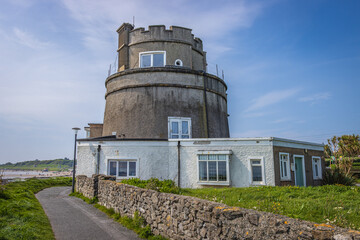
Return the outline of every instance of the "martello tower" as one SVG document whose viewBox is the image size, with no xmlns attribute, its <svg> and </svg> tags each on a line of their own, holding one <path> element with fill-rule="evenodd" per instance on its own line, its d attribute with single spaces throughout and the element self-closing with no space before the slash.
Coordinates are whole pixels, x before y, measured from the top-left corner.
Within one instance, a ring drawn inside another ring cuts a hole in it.
<svg viewBox="0 0 360 240">
<path fill-rule="evenodd" d="M 206 73 L 206 54 L 203 50 L 202 41 L 191 33 L 191 29 L 173 26 L 168 31 L 163 25 L 149 26 L 148 30 L 141 28 L 134 29 L 131 24 L 123 23 L 117 31 L 119 35 L 118 48 L 118 72 L 106 78 L 106 104 L 102 136 L 114 135 L 115 131 L 117 136 L 128 138 L 156 139 L 177 138 L 229 138 L 227 106 L 226 85 L 222 78 Z"/>
</svg>

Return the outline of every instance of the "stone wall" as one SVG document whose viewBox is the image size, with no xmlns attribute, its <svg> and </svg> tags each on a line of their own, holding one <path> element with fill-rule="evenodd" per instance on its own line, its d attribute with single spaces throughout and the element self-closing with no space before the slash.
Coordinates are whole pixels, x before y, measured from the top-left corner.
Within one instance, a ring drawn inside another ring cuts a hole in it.
<svg viewBox="0 0 360 240">
<path fill-rule="evenodd" d="M 347 239 L 360 240 L 360 232 L 353 231 L 323 224 L 316 224 L 311 222 L 294 219 L 279 215 L 247 209 L 232 207 L 222 204 L 191 197 L 157 192 L 107 180 L 102 180 L 106 177 L 99 175 L 94 175 L 93 178 L 87 178 L 83 176 L 78 176 L 76 186 L 78 191 L 86 196 L 94 196 L 96 193 L 100 204 L 108 208 L 112 208 L 122 215 L 132 216 L 137 211 L 145 220 L 150 226 L 153 232 L 172 239 L 330 239 L 343 240 Z M 98 183 L 97 188 L 93 183 Z"/>
</svg>

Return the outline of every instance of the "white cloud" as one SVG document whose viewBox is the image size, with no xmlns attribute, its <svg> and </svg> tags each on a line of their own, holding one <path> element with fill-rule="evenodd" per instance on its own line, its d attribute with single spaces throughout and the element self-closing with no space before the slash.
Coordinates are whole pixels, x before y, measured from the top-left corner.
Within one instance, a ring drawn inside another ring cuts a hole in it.
<svg viewBox="0 0 360 240">
<path fill-rule="evenodd" d="M 274 91 L 268 93 L 258 98 L 253 100 L 252 103 L 245 111 L 246 112 L 254 111 L 278 103 L 287 99 L 297 94 L 297 93 L 301 90 L 296 88 L 294 89 L 290 89 Z"/>
<path fill-rule="evenodd" d="M 13 28 L 13 32 L 16 42 L 20 43 L 21 44 L 34 49 L 41 49 L 46 48 L 51 46 L 53 45 L 49 42 L 46 42 L 38 40 L 37 38 L 30 34 L 22 30 L 17 28 Z"/>
<path fill-rule="evenodd" d="M 332 95 L 328 92 L 323 92 L 325 93 L 319 93 L 315 94 L 300 98 L 299 101 L 302 102 L 309 102 L 314 103 L 321 100 L 326 100 L 330 98 L 331 96 Z"/>
<path fill-rule="evenodd" d="M 133 16 L 135 16 L 135 23 L 136 27 L 143 27 L 147 28 L 148 25 L 155 25 L 162 24 L 167 26 L 174 25 L 192 28 L 194 35 L 206 40 L 205 49 L 215 54 L 220 54 L 229 50 L 230 46 L 224 46 L 223 40 L 235 29 L 250 27 L 266 5 L 261 2 L 243 1 L 220 2 L 216 1 L 192 1 L 188 0 L 174 1 L 163 0 L 155 1 L 140 0 L 128 1 L 109 0 L 105 1 L 89 0 L 63 0 L 64 5 L 69 11 L 72 17 L 82 24 L 80 31 L 84 34 L 84 44 L 90 48 L 94 47 L 93 42 L 102 42 L 106 39 L 111 39 L 112 42 L 115 37 L 115 30 L 124 22 L 132 22 Z"/>
</svg>

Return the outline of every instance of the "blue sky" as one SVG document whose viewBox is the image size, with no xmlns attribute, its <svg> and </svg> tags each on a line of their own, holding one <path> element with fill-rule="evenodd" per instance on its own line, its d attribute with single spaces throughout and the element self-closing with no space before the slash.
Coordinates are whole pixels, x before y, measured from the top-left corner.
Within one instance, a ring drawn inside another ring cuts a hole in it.
<svg viewBox="0 0 360 240">
<path fill-rule="evenodd" d="M 90 122 L 102 122 L 105 103 L 104 97 L 105 91 L 104 83 L 109 66 L 115 60 L 117 45 L 116 29 L 124 22 L 131 22 L 134 15 L 136 28 L 157 24 L 184 26 L 193 29 L 193 33 L 203 40 L 209 63 L 209 71 L 214 72 L 215 63 L 225 72 L 225 80 L 228 86 L 228 106 L 231 137 L 261 137 L 274 136 L 321 143 L 333 135 L 360 133 L 360 97 L 359 93 L 360 85 L 360 1 L 309 1 L 272 0 L 264 1 L 201 1 L 179 0 L 156 1 L 136 0 L 132 1 L 108 0 L 1 0 L 0 17 L 0 114 L 1 152 L 0 163 L 39 159 L 51 159 L 61 157 L 72 157 L 73 145 L 73 133 L 71 128 L 77 126 L 82 128 Z M 82 130 L 80 137 L 85 136 Z"/>
</svg>

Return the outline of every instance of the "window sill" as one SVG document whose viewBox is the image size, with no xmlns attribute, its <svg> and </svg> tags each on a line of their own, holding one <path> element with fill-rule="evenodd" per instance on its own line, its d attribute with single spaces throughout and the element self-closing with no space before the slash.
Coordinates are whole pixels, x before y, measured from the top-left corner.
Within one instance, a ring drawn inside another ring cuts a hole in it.
<svg viewBox="0 0 360 240">
<path fill-rule="evenodd" d="M 200 185 L 214 185 L 229 186 L 230 184 L 230 182 L 226 181 L 222 182 L 216 181 L 212 182 L 210 181 L 206 182 L 198 181 L 197 183 Z"/>
<path fill-rule="evenodd" d="M 280 179 L 280 181 L 286 182 L 287 181 L 293 181 L 290 179 Z"/>
<path fill-rule="evenodd" d="M 253 182 L 249 185 L 254 186 L 262 186 L 267 185 L 263 182 Z"/>
</svg>

